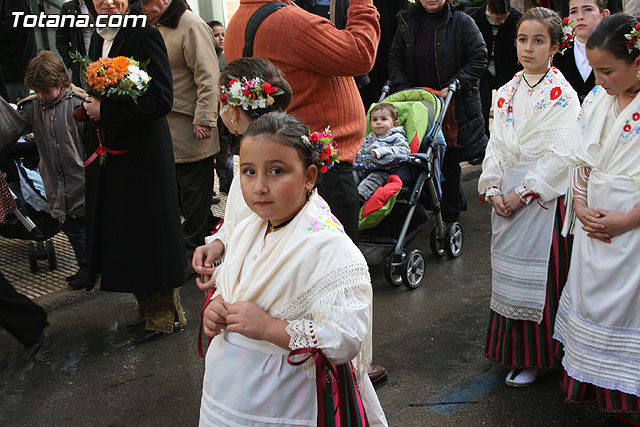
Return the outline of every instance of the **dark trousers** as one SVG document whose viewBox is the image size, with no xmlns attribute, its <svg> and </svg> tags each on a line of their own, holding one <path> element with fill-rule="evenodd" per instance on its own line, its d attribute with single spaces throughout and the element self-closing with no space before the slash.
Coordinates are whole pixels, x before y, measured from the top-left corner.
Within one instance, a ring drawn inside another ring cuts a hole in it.
<svg viewBox="0 0 640 427">
<path fill-rule="evenodd" d="M 353 175 L 353 165 L 345 162 L 337 163 L 330 169 L 322 175 L 321 181 L 318 187 L 318 192 L 330 206 L 332 213 L 336 216 L 343 226 L 347 235 L 355 242 L 357 242 L 358 232 L 359 196 L 356 184 Z"/>
<path fill-rule="evenodd" d="M 442 172 L 444 179 L 442 183 L 442 191 L 441 206 L 443 221 L 448 222 L 457 221 L 461 211 L 467 211 L 467 202 L 461 180 L 461 171 L 459 150 L 455 148 L 447 148 L 443 161 L 442 168 Z"/>
<path fill-rule="evenodd" d="M 33 345 L 44 329 L 47 325 L 47 316 L 44 310 L 25 296 L 17 292 L 4 276 L 0 272 L 0 325 L 26 347 Z"/>
<path fill-rule="evenodd" d="M 176 171 L 179 201 L 181 212 L 184 217 L 184 221 L 182 225 L 186 249 L 193 249 L 203 244 L 204 238 L 208 234 L 210 221 L 216 223 L 208 218 L 213 215 L 210 210 L 214 179 L 214 171 L 213 156 L 199 161 L 186 163 L 176 163 Z"/>
<path fill-rule="evenodd" d="M 227 161 L 230 152 L 232 140 L 235 136 L 231 134 L 224 124 L 221 119 L 218 121 L 219 141 L 220 151 L 214 156 L 215 172 L 218 177 L 220 192 L 228 193 L 233 177 L 233 170 L 228 170 Z"/>
<path fill-rule="evenodd" d="M 84 217 L 78 218 L 74 218 L 67 216 L 64 222 L 61 222 L 61 228 L 65 235 L 67 236 L 74 251 L 77 263 L 81 271 L 86 271 L 87 267 L 85 229 Z"/>
<path fill-rule="evenodd" d="M 490 111 L 492 104 L 492 91 L 497 88 L 496 83 L 495 77 L 491 76 L 490 74 L 486 73 L 480 81 L 480 93 L 482 109 L 482 112 L 485 124 L 485 133 L 489 138 L 490 132 L 489 122 L 490 116 Z"/>
</svg>

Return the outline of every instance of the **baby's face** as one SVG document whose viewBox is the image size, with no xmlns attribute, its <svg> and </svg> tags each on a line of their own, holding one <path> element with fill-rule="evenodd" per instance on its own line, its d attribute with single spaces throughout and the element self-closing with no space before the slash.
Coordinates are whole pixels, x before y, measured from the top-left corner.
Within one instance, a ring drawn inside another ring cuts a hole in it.
<svg viewBox="0 0 640 427">
<path fill-rule="evenodd" d="M 382 135 L 390 129 L 397 125 L 397 121 L 394 120 L 389 112 L 385 110 L 379 110 L 371 113 L 370 118 L 370 126 L 373 132 L 377 135 Z"/>
</svg>

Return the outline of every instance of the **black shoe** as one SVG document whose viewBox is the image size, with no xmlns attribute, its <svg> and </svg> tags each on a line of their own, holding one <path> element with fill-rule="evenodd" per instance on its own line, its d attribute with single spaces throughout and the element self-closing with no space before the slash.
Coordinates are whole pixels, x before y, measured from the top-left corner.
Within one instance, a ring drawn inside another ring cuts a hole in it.
<svg viewBox="0 0 640 427">
<path fill-rule="evenodd" d="M 134 319 L 134 320 L 127 323 L 126 326 L 128 328 L 134 328 L 138 326 L 143 325 L 145 322 L 145 318 L 143 317 L 139 317 L 141 318 Z"/>
<path fill-rule="evenodd" d="M 65 281 L 67 282 L 70 282 L 74 280 L 77 276 L 79 272 L 79 271 L 69 276 L 65 277 Z"/>
<path fill-rule="evenodd" d="M 219 197 L 215 191 L 213 191 L 212 194 L 211 204 L 216 205 L 220 203 L 221 202 L 221 198 Z"/>
<path fill-rule="evenodd" d="M 24 361 L 27 362 L 31 360 L 38 352 L 41 349 L 44 342 L 45 337 L 44 330 L 43 330 L 39 337 L 38 337 L 34 343 L 29 346 L 26 346 L 25 349 Z"/>
<path fill-rule="evenodd" d="M 164 337 L 169 334 L 164 332 L 158 331 L 145 330 L 145 333 L 134 340 L 134 344 L 138 345 L 146 343 L 160 339 Z"/>
<path fill-rule="evenodd" d="M 68 284 L 73 290 L 86 289 L 88 286 L 88 274 L 85 270 L 85 272 L 79 271 L 74 279 L 69 282 Z"/>
</svg>

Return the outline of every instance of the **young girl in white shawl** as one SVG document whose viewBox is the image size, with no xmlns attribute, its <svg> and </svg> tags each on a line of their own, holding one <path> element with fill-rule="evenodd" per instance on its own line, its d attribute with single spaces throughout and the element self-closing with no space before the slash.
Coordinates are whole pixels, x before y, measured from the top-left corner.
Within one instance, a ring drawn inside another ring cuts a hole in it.
<svg viewBox="0 0 640 427">
<path fill-rule="evenodd" d="M 557 314 L 555 338 L 564 344 L 563 383 L 568 402 L 577 402 L 595 397 L 601 410 L 626 416 L 632 425 L 640 425 L 640 292 L 640 269 L 637 264 L 640 251 L 640 95 L 640 26 L 635 18 L 626 14 L 616 14 L 603 20 L 590 35 L 586 47 L 587 56 L 595 74 L 597 85 L 583 102 L 574 147 L 572 175 L 573 210 L 578 221 L 568 222 L 565 231 L 573 230 L 575 237 L 569 274 Z"/>
<path fill-rule="evenodd" d="M 532 383 L 542 370 L 556 367 L 558 363 L 553 354 L 552 332 L 557 304 L 568 270 L 569 243 L 560 234 L 564 213 L 563 196 L 568 186 L 569 151 L 579 109 L 579 101 L 576 93 L 558 70 L 550 66 L 550 58 L 557 52 L 562 35 L 562 22 L 556 12 L 543 8 L 534 8 L 526 12 L 519 23 L 516 42 L 518 58 L 524 69 L 497 92 L 493 127 L 478 185 L 479 192 L 493 205 L 491 250 L 492 270 L 491 312 L 484 356 L 510 369 L 505 382 L 508 386 L 523 387 Z"/>
<path fill-rule="evenodd" d="M 362 401 L 371 425 L 385 425 L 386 421 L 366 371 L 371 355 L 371 314 L 372 292 L 368 268 L 364 258 L 315 189 L 319 160 L 325 152 L 307 138 L 308 128 L 288 114 L 274 112 L 262 116 L 249 126 L 240 146 L 240 181 L 245 202 L 254 213 L 237 225 L 228 243 L 225 261 L 216 272 L 217 289 L 204 315 L 205 334 L 214 338 L 207 353 L 200 419 L 200 425 L 310 425 L 317 425 L 326 408 L 318 408 L 314 359 L 310 359 L 301 366 L 294 366 L 287 361 L 291 351 L 306 352 L 317 349 L 335 366 L 353 361 Z"/>
</svg>

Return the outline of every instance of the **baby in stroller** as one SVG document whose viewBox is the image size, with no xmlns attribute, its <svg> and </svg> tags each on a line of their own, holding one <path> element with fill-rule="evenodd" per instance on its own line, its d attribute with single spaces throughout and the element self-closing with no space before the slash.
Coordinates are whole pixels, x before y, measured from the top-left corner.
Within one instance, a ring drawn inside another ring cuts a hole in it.
<svg viewBox="0 0 640 427">
<path fill-rule="evenodd" d="M 391 103 L 379 103 L 370 110 L 370 127 L 372 131 L 365 137 L 362 148 L 356 158 L 358 190 L 362 204 L 370 199 L 377 188 L 386 184 L 390 174 L 395 172 L 393 166 L 405 161 L 411 152 L 404 127 L 399 126 L 398 111 Z"/>
</svg>

